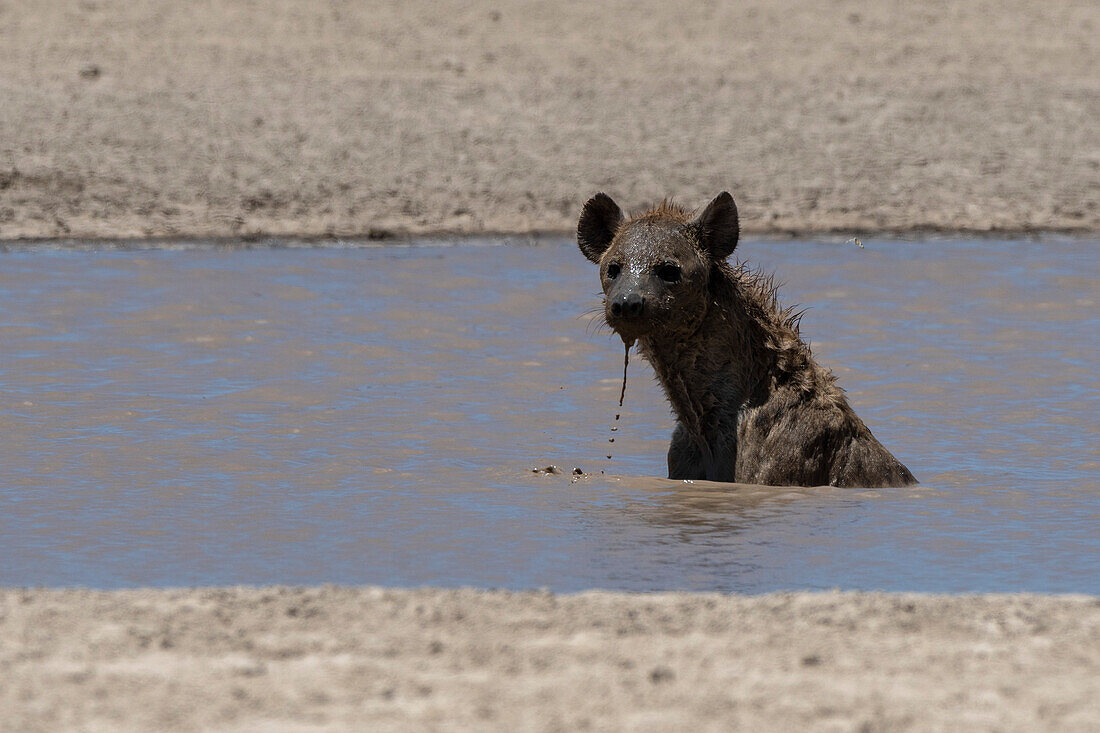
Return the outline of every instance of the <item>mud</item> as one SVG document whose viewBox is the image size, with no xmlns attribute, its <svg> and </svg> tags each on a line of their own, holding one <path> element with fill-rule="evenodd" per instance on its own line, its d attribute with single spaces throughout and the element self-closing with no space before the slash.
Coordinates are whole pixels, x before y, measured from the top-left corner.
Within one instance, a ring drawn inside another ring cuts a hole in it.
<svg viewBox="0 0 1100 733">
<path fill-rule="evenodd" d="M 866 590 L 1099 592 L 1096 474 L 1100 465 L 1095 378 L 1097 310 L 1095 240 L 1049 238 L 1042 240 L 863 240 L 863 250 L 842 241 L 745 241 L 742 256 L 779 273 L 784 300 L 810 306 L 801 325 L 821 362 L 833 368 L 872 432 L 922 478 L 922 486 L 895 491 L 759 488 L 662 479 L 672 417 L 647 365 L 639 364 L 622 410 L 618 338 L 598 325 L 589 265 L 567 239 L 367 248 L 84 252 L 32 248 L 0 256 L 5 353 L 0 362 L 0 535 L 6 539 L 0 585 L 121 587 L 277 583 L 582 589 L 740 591 L 841 588 Z M 608 416 L 621 413 L 613 460 L 606 459 Z"/>
</svg>

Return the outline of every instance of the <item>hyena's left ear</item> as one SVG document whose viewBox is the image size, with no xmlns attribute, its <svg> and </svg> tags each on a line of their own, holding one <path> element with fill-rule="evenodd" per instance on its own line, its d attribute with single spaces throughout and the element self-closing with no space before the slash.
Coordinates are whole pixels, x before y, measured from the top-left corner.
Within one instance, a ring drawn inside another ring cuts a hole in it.
<svg viewBox="0 0 1100 733">
<path fill-rule="evenodd" d="M 719 260 L 729 256 L 734 250 L 738 242 L 739 234 L 739 226 L 737 209 L 731 195 L 727 192 L 721 192 L 689 226 L 695 230 L 696 238 L 703 249 L 709 252 L 713 260 Z"/>
<path fill-rule="evenodd" d="M 623 214 L 619 206 L 608 196 L 601 192 L 587 201 L 583 209 L 578 223 L 577 236 L 579 248 L 590 261 L 598 264 L 602 255 L 610 244 L 623 220 Z"/>
</svg>

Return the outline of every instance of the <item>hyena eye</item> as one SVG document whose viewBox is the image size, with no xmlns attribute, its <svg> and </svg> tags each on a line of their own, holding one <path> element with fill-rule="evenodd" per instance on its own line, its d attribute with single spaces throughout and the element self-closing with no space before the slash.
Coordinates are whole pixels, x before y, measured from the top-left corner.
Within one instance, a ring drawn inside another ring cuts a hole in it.
<svg viewBox="0 0 1100 733">
<path fill-rule="evenodd" d="M 621 269 L 621 264 L 612 262 L 608 265 L 607 270 L 607 276 L 609 279 L 613 279 L 617 278 L 620 273 Z"/>
<path fill-rule="evenodd" d="M 655 272 L 660 279 L 668 283 L 675 283 L 680 281 L 682 276 L 682 272 L 680 267 L 671 263 L 666 263 L 659 266 Z"/>
</svg>

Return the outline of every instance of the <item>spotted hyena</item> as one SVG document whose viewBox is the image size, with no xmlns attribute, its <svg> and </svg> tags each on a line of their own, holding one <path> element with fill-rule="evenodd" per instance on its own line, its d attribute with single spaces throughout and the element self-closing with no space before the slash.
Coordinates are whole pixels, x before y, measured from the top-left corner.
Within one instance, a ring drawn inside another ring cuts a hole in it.
<svg viewBox="0 0 1100 733">
<path fill-rule="evenodd" d="M 578 224 L 578 244 L 584 256 L 600 266 L 606 321 L 629 344 L 636 341 L 640 352 L 653 367 L 678 419 L 667 456 L 669 477 L 777 485 L 895 486 L 916 483 L 910 471 L 885 449 L 853 411 L 831 372 L 818 365 L 799 333 L 798 315 L 778 304 L 772 279 L 726 261 L 739 241 L 738 213 L 730 193 L 722 192 L 694 219 L 684 208 L 666 202 L 628 220 L 612 199 L 601 192 L 586 202 Z"/>
</svg>

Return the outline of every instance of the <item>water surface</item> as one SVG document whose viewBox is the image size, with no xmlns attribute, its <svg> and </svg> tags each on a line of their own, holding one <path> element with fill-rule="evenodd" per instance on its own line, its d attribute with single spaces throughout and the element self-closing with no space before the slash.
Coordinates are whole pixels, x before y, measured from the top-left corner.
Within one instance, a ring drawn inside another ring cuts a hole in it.
<svg viewBox="0 0 1100 733">
<path fill-rule="evenodd" d="M 24 250 L 0 254 L 0 584 L 112 587 L 210 584 L 325 583 L 579 589 L 764 591 L 833 588 L 935 591 L 1100 591 L 1100 264 L 1094 240 L 1028 240 L 809 242 L 745 241 L 737 253 L 783 280 L 782 300 L 810 306 L 801 323 L 819 361 L 832 368 L 868 427 L 922 480 L 918 487 L 885 490 L 771 489 L 661 479 L 672 417 L 647 364 L 634 358 L 612 460 L 605 458 L 619 391 L 622 344 L 585 313 L 598 304 L 596 271 L 567 240 L 315 249 Z M 554 463 L 564 475 L 532 473 Z"/>
</svg>

